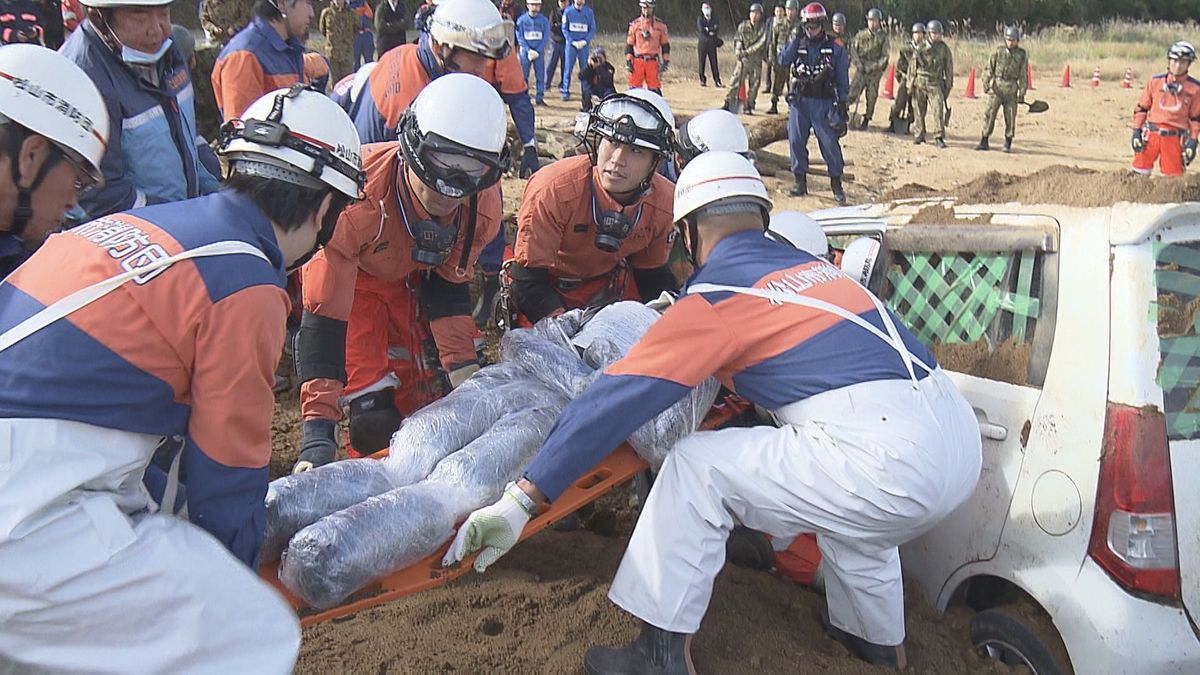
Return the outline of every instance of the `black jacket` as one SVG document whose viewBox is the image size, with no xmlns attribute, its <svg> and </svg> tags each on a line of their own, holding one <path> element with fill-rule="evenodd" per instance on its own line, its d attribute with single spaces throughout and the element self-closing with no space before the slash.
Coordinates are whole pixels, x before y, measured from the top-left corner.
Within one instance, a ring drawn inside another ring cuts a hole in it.
<svg viewBox="0 0 1200 675">
<path fill-rule="evenodd" d="M 605 62 L 598 67 L 593 67 L 590 63 L 579 71 L 578 76 L 580 80 L 589 84 L 593 96 L 601 98 L 615 93 L 614 78 L 615 68 L 611 63 Z"/>
<path fill-rule="evenodd" d="M 562 31 L 563 10 L 560 8 L 555 8 L 550 15 L 551 35 L 551 39 L 555 42 L 561 44 L 565 43 L 565 37 Z"/>
<path fill-rule="evenodd" d="M 719 21 L 715 15 L 710 19 L 705 19 L 703 15 L 699 16 L 697 22 L 697 34 L 701 43 L 708 43 L 720 41 L 719 34 Z"/>
<path fill-rule="evenodd" d="M 385 52 L 395 47 L 406 43 L 406 30 L 410 16 L 403 0 L 397 2 L 394 12 L 388 0 L 380 0 L 374 11 L 376 54 L 376 59 L 380 59 Z"/>
</svg>

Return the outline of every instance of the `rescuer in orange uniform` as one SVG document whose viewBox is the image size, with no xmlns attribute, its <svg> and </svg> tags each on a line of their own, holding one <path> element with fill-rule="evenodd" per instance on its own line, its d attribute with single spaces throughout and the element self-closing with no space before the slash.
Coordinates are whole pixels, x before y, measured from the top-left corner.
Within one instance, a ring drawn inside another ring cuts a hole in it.
<svg viewBox="0 0 1200 675">
<path fill-rule="evenodd" d="M 670 48 L 667 24 L 655 16 L 655 0 L 639 0 L 641 16 L 629 24 L 625 51 L 626 67 L 630 75 L 628 81 L 630 88 L 645 87 L 661 95 L 660 72 L 664 73 L 668 70 L 670 62 Z"/>
<path fill-rule="evenodd" d="M 674 117 L 662 96 L 645 89 L 632 89 L 604 100 L 590 113 L 585 138 L 590 153 L 563 159 L 539 171 L 527 184 L 519 212 L 514 259 L 509 268 L 511 281 L 507 294 L 517 312 L 530 322 L 573 308 L 602 305 L 625 298 L 650 299 L 678 285 L 667 264 L 675 233 L 671 215 L 673 196 L 671 183 L 656 172 L 661 162 L 672 152 Z"/>
<path fill-rule="evenodd" d="M 336 453 L 336 423 L 343 403 L 349 408 L 350 444 L 357 455 L 384 449 L 405 415 L 438 397 L 440 378 L 427 371 L 424 359 L 426 337 L 430 335 L 452 387 L 478 370 L 469 287 L 479 253 L 499 232 L 502 207 L 498 183 L 509 164 L 502 100 L 491 85 L 470 74 L 448 74 L 425 87 L 399 122 L 399 141 L 364 146 L 363 167 L 367 177 L 364 199 L 345 210 L 331 243 L 304 268 L 304 312 L 295 347 L 303 420 L 303 446 L 295 470 L 305 470 L 331 461 Z"/>
<path fill-rule="evenodd" d="M 1190 165 L 1197 155 L 1197 139 L 1200 135 L 1200 82 L 1188 75 L 1189 68 L 1197 55 L 1191 42 L 1180 41 L 1169 47 L 1167 72 L 1153 76 L 1146 85 L 1134 110 L 1131 145 L 1134 152 L 1133 172 L 1149 175 L 1157 158 L 1163 176 L 1183 175 L 1185 165 Z"/>
</svg>

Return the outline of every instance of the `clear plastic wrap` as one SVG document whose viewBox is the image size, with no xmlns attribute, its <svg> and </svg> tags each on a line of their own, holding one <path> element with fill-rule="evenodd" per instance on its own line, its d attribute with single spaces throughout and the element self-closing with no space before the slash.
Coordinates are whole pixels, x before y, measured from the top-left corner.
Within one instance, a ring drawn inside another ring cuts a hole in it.
<svg viewBox="0 0 1200 675">
<path fill-rule="evenodd" d="M 633 346 L 661 316 L 658 312 L 641 303 L 633 301 L 622 301 L 607 306 L 601 309 L 571 337 L 571 344 L 579 351 L 584 353 L 595 340 L 605 340 L 612 343 L 622 355 L 628 352 Z"/>
<path fill-rule="evenodd" d="M 565 399 L 542 388 L 542 405 L 506 414 L 476 440 L 441 461 L 427 480 L 373 497 L 308 526 L 293 537 L 280 571 L 280 578 L 288 588 L 314 607 L 324 608 L 338 604 L 366 582 L 412 564 L 431 554 L 453 534 L 453 525 L 474 510 L 498 499 L 506 484 L 517 477 L 539 448 L 565 403 Z"/>
<path fill-rule="evenodd" d="M 627 439 L 635 451 L 657 471 L 669 453 L 678 441 L 695 431 L 703 421 L 714 402 L 720 387 L 719 381 L 710 376 L 670 407 L 644 424 Z"/>
<path fill-rule="evenodd" d="M 389 456 L 382 462 L 391 474 L 392 486 L 397 487 L 422 481 L 444 457 L 460 449 L 481 435 L 506 413 L 536 405 L 544 393 L 531 385 L 530 379 L 526 376 L 494 387 L 458 390 L 416 412 L 405 420 L 389 443 Z"/>
<path fill-rule="evenodd" d="M 352 460 L 332 463 L 303 473 L 282 477 L 269 484 L 266 497 L 266 524 L 262 549 L 262 562 L 271 562 L 277 559 L 295 533 L 324 517 L 392 489 L 390 476 L 381 462 Z"/>
<path fill-rule="evenodd" d="M 572 399 L 588 387 L 596 376 L 596 372 L 585 364 L 570 346 L 553 341 L 534 329 L 515 329 L 506 333 L 501 340 L 500 357 L 502 362 L 517 363 L 533 377 L 546 386 Z"/>
</svg>

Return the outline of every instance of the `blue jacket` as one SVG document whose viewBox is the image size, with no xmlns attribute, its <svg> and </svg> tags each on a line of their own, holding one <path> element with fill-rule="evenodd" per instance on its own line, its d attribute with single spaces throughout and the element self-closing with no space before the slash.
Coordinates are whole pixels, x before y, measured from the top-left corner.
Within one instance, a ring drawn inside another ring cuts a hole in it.
<svg viewBox="0 0 1200 675">
<path fill-rule="evenodd" d="M 563 11 L 562 31 L 567 42 L 582 40 L 590 42 L 596 34 L 596 22 L 592 8 L 586 5 L 581 9 L 572 4 Z M 586 30 L 576 30 L 581 26 L 586 26 Z"/>
<path fill-rule="evenodd" d="M 544 14 L 539 13 L 536 17 L 531 15 L 527 12 L 516 20 L 516 39 L 523 51 L 533 50 L 543 52 L 545 46 L 550 39 L 550 21 Z"/>
<path fill-rule="evenodd" d="M 673 404 L 711 374 L 749 401 L 773 410 L 820 393 L 868 381 L 909 379 L 904 364 L 892 347 L 854 323 L 824 311 L 724 291 L 684 294 L 622 359 L 607 367 L 588 389 L 564 410 L 524 475 L 552 500 L 645 422 Z M 828 262 L 752 231 L 733 234 L 716 243 L 706 263 L 697 269 L 687 286 L 705 283 L 738 287 L 752 287 L 818 297 L 855 314 L 882 331 L 885 324 L 869 295 Z M 904 345 L 916 357 L 933 368 L 934 356 L 889 312 Z M 927 377 L 923 370 L 917 370 L 917 378 Z"/>
<path fill-rule="evenodd" d="M 833 96 L 818 96 L 815 98 L 829 98 L 841 102 L 847 101 L 849 97 L 849 57 L 847 49 L 836 42 L 832 36 L 826 34 L 819 40 L 811 41 L 802 33 L 787 44 L 778 59 L 779 65 L 788 65 L 793 74 L 801 64 L 817 79 L 829 78 Z M 802 91 L 799 95 L 807 95 Z"/>
<path fill-rule="evenodd" d="M 206 257 L 177 262 L 165 272 L 100 299 L 94 305 L 54 323 L 0 354 L 0 418 L 44 418 L 76 421 L 109 429 L 185 439 L 183 459 L 189 517 L 248 565 L 256 567 L 265 521 L 265 497 L 271 448 L 270 416 L 275 401 L 270 386 L 284 340 L 287 306 L 284 260 L 268 218 L 247 198 L 227 191 L 189 201 L 152 206 L 102 218 L 49 238 L 21 269 L 0 284 L 0 334 L 41 310 L 46 302 L 166 255 L 223 240 L 242 241 L 263 252 L 267 260 L 243 254 Z"/>
<path fill-rule="evenodd" d="M 62 53 L 85 71 L 98 89 L 107 105 L 110 122 L 108 147 L 100 165 L 106 185 L 83 194 L 80 205 L 90 219 L 150 204 L 178 201 L 214 192 L 219 188 L 218 180 L 199 163 L 194 139 L 198 136 L 194 108 L 194 90 L 188 69 L 177 47 L 170 48 L 158 63 L 158 87 L 139 76 L 111 49 L 100 40 L 90 22 L 86 22 L 63 44 Z"/>
</svg>

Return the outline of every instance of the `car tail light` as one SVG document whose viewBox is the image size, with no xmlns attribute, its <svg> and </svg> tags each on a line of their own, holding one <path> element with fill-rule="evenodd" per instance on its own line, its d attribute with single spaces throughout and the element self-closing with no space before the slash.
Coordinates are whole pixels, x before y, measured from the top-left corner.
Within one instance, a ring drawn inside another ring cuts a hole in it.
<svg viewBox="0 0 1200 675">
<path fill-rule="evenodd" d="M 1130 590 L 1175 598 L 1180 596 L 1173 496 L 1165 418 L 1160 411 L 1150 408 L 1138 408 L 1110 403 L 1107 410 L 1103 452 L 1093 525 L 1088 554 L 1119 583 Z"/>
</svg>

